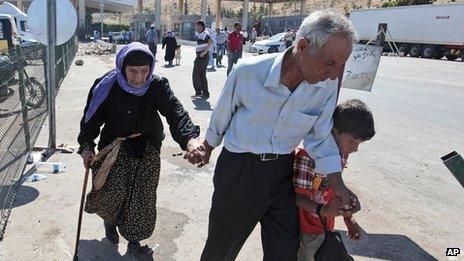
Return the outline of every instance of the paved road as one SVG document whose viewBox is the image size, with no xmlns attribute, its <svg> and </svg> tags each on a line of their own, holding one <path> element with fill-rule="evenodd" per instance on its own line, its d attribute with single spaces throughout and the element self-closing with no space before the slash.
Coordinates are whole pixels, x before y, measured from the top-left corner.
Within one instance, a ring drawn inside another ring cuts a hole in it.
<svg viewBox="0 0 464 261">
<path fill-rule="evenodd" d="M 365 240 L 358 243 L 347 242 L 349 251 L 360 260 L 380 259 L 397 260 L 446 260 L 444 253 L 447 247 L 464 247 L 464 228 L 462 224 L 464 204 L 464 191 L 440 161 L 440 157 L 454 150 L 464 154 L 464 73 L 464 63 L 410 58 L 382 57 L 377 78 L 372 93 L 345 89 L 341 92 L 341 99 L 359 98 L 367 102 L 373 110 L 377 131 L 376 137 L 360 147 L 360 151 L 351 157 L 349 167 L 345 174 L 346 183 L 357 193 L 364 209 L 355 216 L 366 232 Z M 72 256 L 83 169 L 78 154 L 57 154 L 51 160 L 67 162 L 68 170 L 66 174 L 49 176 L 47 180 L 24 184 L 21 190 L 3 241 L 0 245 L 0 260 L 68 260 Z M 212 173 L 219 148 L 215 150 L 210 165 L 200 169 L 190 166 L 180 158 L 171 156 L 180 150 L 168 133 L 162 149 L 162 173 L 158 193 L 158 222 L 153 236 L 144 243 L 154 248 L 155 260 L 198 260 L 206 237 L 208 213 L 212 191 Z M 57 98 L 57 119 L 58 141 L 77 146 L 78 123 L 81 116 L 88 89 L 94 79 L 113 67 L 113 58 L 108 56 L 96 57 L 84 56 L 84 67 L 72 67 Z M 192 100 L 193 89 L 191 79 L 194 52 L 192 47 L 184 46 L 181 67 L 163 68 L 162 50 L 158 55 L 157 73 L 168 78 L 175 92 L 204 134 L 210 115 L 225 80 L 225 67 L 213 72 L 208 72 L 212 99 L 206 101 Z M 83 260 L 124 260 L 125 242 L 120 243 L 119 249 L 113 248 L 105 239 L 101 220 L 97 216 L 85 214 L 80 253 Z M 237 260 L 262 260 L 259 225 L 244 246 Z M 39 137 L 38 144 L 46 144 L 46 130 Z M 335 228 L 345 231 L 342 222 L 338 222 Z"/>
</svg>

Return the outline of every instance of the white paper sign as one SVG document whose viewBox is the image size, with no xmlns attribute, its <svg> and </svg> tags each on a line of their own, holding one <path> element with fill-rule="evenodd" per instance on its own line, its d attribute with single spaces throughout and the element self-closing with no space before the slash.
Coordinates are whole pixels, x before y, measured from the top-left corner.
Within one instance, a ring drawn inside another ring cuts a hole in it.
<svg viewBox="0 0 464 261">
<path fill-rule="evenodd" d="M 355 44 L 352 52 L 345 66 L 345 70 L 343 76 L 342 87 L 345 88 L 355 89 L 367 91 L 371 91 L 373 84 L 378 68 L 382 52 L 382 47 L 373 45 Z"/>
</svg>

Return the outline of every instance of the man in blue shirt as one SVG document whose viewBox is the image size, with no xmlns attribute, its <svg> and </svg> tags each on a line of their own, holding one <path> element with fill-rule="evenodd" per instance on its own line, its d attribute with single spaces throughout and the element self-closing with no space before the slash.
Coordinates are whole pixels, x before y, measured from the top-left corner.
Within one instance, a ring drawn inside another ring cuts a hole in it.
<svg viewBox="0 0 464 261">
<path fill-rule="evenodd" d="M 157 33 L 155 29 L 155 27 L 153 24 L 149 27 L 151 28 L 146 32 L 146 39 L 150 50 L 155 58 L 156 59 L 157 46 L 158 42 L 158 38 Z"/>
<path fill-rule="evenodd" d="M 219 68 L 221 66 L 222 68 L 222 60 L 225 50 L 225 45 L 227 41 L 227 34 L 223 31 L 222 31 L 218 28 L 216 28 L 216 36 L 217 42 L 216 49 L 217 55 L 216 64 Z"/>
<path fill-rule="evenodd" d="M 214 191 L 209 219 L 208 238 L 200 260 L 234 260 L 256 225 L 260 221 L 264 260 L 281 260 L 296 261 L 299 244 L 298 214 L 293 186 L 293 152 L 302 140 L 308 154 L 315 160 L 315 171 L 327 175 L 335 194 L 344 203 L 340 213 L 348 215 L 360 209 L 356 196 L 345 186 L 341 177 L 342 166 L 340 152 L 331 133 L 333 123 L 332 116 L 337 103 L 338 91 L 337 78 L 350 54 L 357 37 L 352 24 L 341 14 L 331 11 L 318 11 L 307 17 L 301 25 L 295 47 L 288 48 L 285 53 L 254 57 L 240 61 L 229 75 L 212 115 L 204 143 L 204 153 L 189 153 L 185 156 L 191 163 L 202 165 L 208 163 L 212 150 L 224 141 L 224 147 L 217 161 L 213 179 Z"/>
</svg>

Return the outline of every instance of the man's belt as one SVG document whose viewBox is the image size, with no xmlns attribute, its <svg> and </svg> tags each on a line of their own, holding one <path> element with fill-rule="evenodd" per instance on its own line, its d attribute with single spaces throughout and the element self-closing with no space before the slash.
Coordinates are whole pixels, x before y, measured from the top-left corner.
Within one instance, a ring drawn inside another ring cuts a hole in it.
<svg viewBox="0 0 464 261">
<path fill-rule="evenodd" d="M 283 154 L 265 153 L 260 154 L 248 153 L 258 158 L 262 161 L 272 161 L 280 159 L 278 158 L 283 158 L 292 156 L 292 154 Z"/>
</svg>

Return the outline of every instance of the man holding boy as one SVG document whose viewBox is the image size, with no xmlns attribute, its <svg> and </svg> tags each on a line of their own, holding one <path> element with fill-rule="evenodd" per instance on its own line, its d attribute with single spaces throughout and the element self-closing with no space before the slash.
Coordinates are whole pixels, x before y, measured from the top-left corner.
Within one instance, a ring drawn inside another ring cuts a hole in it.
<svg viewBox="0 0 464 261">
<path fill-rule="evenodd" d="M 294 166 L 294 183 L 296 195 L 296 203 L 299 208 L 300 230 L 300 249 L 298 253 L 298 257 L 299 261 L 314 261 L 314 255 L 324 240 L 324 229 L 319 218 L 325 219 L 328 230 L 333 230 L 335 217 L 341 215 L 339 210 L 343 208 L 341 200 L 335 197 L 333 190 L 328 179 L 327 175 L 315 172 L 315 168 L 314 161 L 304 149 L 298 149 L 295 155 Z M 334 124 L 332 130 L 332 134 L 340 151 L 342 158 L 342 164 L 345 168 L 349 154 L 357 151 L 359 145 L 363 142 L 371 139 L 375 134 L 374 123 L 372 114 L 367 105 L 361 101 L 356 99 L 352 99 L 339 104 L 336 108 L 333 117 Z M 348 229 L 348 235 L 350 239 L 359 240 L 361 236 L 359 225 L 348 215 L 343 218 Z"/>
<path fill-rule="evenodd" d="M 202 165 L 208 163 L 212 150 L 224 140 L 224 147 L 217 161 L 213 180 L 214 190 L 210 215 L 208 238 L 200 260 L 234 260 L 248 237 L 259 221 L 261 227 L 264 261 L 297 260 L 299 245 L 298 211 L 295 201 L 295 194 L 293 184 L 293 164 L 294 150 L 303 139 L 305 147 L 316 163 L 316 171 L 327 174 L 335 194 L 343 202 L 342 211 L 353 212 L 359 211 L 359 206 L 350 205 L 350 192 L 341 179 L 341 157 L 334 139 L 331 134 L 333 112 L 336 106 L 338 91 L 337 78 L 350 54 L 356 34 L 352 25 L 343 15 L 330 11 L 318 11 L 307 17 L 300 27 L 295 46 L 290 48 L 284 53 L 245 59 L 236 66 L 230 73 L 211 117 L 204 144 L 204 153 L 188 153 L 184 156 L 192 163 Z M 357 197 L 351 193 L 352 199 Z"/>
</svg>

